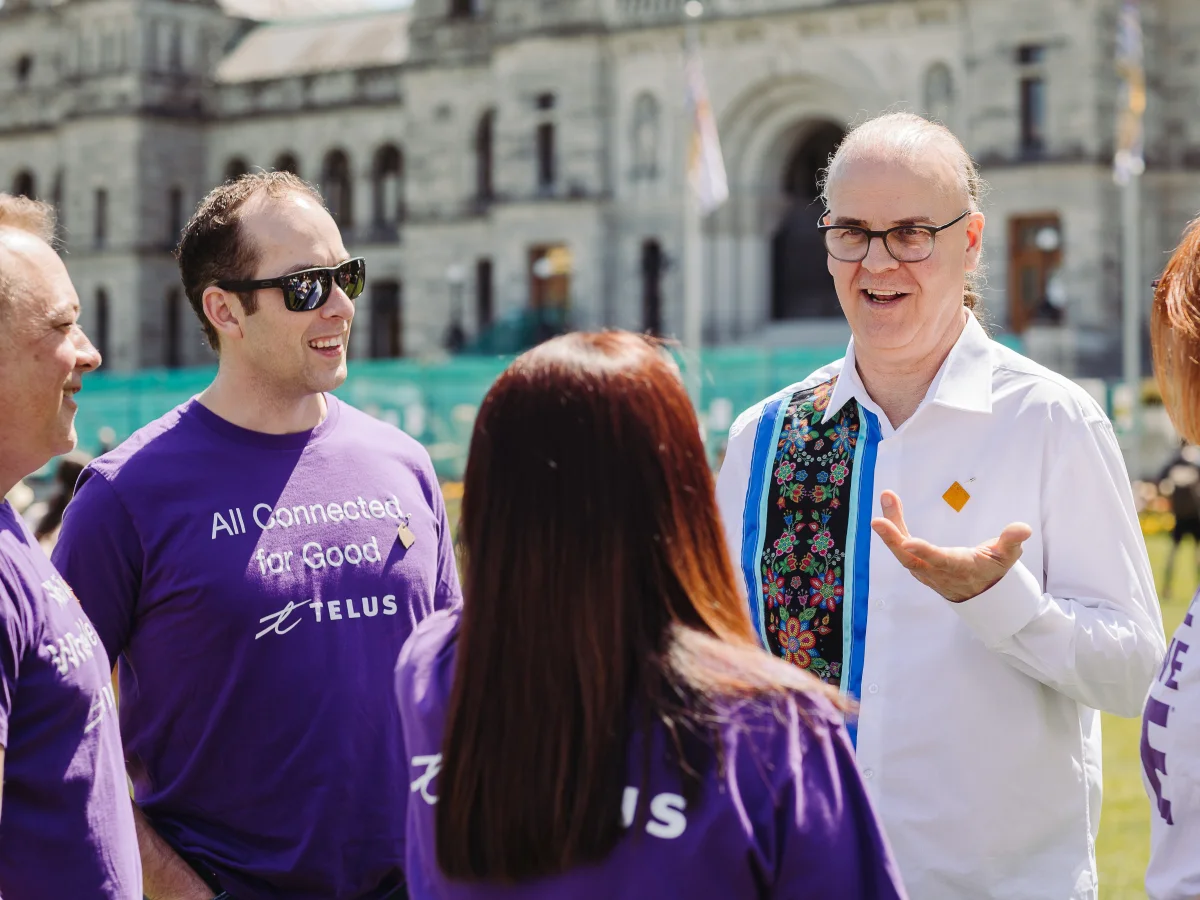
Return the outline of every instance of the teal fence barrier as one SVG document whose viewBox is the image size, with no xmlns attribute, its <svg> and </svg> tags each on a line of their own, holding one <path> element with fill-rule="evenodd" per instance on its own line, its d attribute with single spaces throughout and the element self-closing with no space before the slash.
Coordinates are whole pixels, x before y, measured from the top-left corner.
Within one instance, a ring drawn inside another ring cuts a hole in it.
<svg viewBox="0 0 1200 900">
<path fill-rule="evenodd" d="M 512 358 L 460 356 L 439 364 L 406 360 L 351 360 L 348 381 L 336 392 L 343 400 L 406 431 L 427 446 L 440 478 L 461 479 L 476 411 L 493 380 Z M 843 355 L 844 346 L 767 351 L 737 348 L 716 348 L 702 353 L 700 415 L 714 463 L 722 454 L 727 431 L 735 416 L 764 397 Z M 212 368 L 174 370 L 145 370 L 134 373 L 99 373 L 85 377 L 76 423 L 81 449 L 93 454 L 100 452 L 105 435 L 118 442 L 205 388 L 215 374 Z"/>
</svg>

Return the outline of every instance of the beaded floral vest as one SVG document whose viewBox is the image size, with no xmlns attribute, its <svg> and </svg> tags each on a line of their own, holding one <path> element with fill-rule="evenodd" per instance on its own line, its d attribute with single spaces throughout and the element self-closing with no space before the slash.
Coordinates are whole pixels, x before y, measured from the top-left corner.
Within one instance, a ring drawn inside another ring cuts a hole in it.
<svg viewBox="0 0 1200 900">
<path fill-rule="evenodd" d="M 835 685 L 842 681 L 845 626 L 843 602 L 847 577 L 847 542 L 856 448 L 859 440 L 860 420 L 858 403 L 849 402 L 827 422 L 822 423 L 836 379 L 793 393 L 782 413 L 765 499 L 765 514 L 758 560 L 762 622 L 769 651 Z"/>
</svg>

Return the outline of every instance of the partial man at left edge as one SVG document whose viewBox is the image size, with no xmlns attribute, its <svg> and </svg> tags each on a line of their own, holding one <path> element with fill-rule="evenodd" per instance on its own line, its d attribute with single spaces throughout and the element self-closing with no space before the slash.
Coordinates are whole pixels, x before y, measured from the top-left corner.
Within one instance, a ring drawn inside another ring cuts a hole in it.
<svg viewBox="0 0 1200 900">
<path fill-rule="evenodd" d="M 58 575 L 24 522 L 7 501 L 0 501 L 0 895 L 9 898 L 101 898 L 105 900 L 137 900 L 142 897 L 141 870 L 124 768 L 108 659 L 96 632 L 67 583 Z M 49 206 L 0 193 L 0 387 L 6 400 L 0 407 L 0 493 L 76 445 L 74 395 L 82 388 L 81 376 L 100 366 L 100 356 L 79 327 L 79 301 L 62 261 L 53 250 L 54 219 Z"/>
</svg>

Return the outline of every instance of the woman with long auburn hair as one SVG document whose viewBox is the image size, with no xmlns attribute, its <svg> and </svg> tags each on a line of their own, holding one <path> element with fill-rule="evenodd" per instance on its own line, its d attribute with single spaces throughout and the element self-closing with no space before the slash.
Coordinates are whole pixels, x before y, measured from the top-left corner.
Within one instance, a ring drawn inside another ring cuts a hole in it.
<svg viewBox="0 0 1200 900">
<path fill-rule="evenodd" d="M 1194 599 L 1168 649 L 1165 660 L 1147 698 L 1143 718 L 1141 747 L 1144 781 L 1151 803 L 1151 857 L 1145 883 L 1150 900 L 1188 900 L 1200 896 L 1200 593 Z M 1155 371 L 1167 411 L 1180 434 L 1192 443 L 1200 442 L 1200 217 L 1190 224 L 1155 287 L 1151 316 L 1151 334 Z"/>
<path fill-rule="evenodd" d="M 464 566 L 464 604 L 422 622 L 400 655 L 397 683 L 411 772 L 406 875 L 413 898 L 591 898 L 904 897 L 903 888 L 854 762 L 836 692 L 758 647 L 727 556 L 699 427 L 675 365 L 658 344 L 634 334 L 611 331 L 560 336 L 522 355 L 497 379 L 478 412 L 467 467 L 459 538 Z"/>
</svg>

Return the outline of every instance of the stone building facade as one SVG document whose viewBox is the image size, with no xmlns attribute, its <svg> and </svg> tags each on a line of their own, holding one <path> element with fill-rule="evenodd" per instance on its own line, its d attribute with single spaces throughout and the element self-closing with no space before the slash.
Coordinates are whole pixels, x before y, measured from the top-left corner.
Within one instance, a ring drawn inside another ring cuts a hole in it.
<svg viewBox="0 0 1200 900">
<path fill-rule="evenodd" d="M 679 334 L 681 328 L 684 158 L 688 135 L 683 74 L 684 0 L 415 0 L 410 8 L 340 13 L 278 1 L 269 9 L 203 0 L 8 0 L 0 9 L 0 187 L 50 199 L 61 211 L 68 266 L 84 301 L 84 319 L 115 369 L 184 365 L 211 359 L 180 290 L 170 248 L 197 199 L 228 175 L 255 167 L 291 168 L 321 187 L 354 252 L 368 256 L 371 286 L 360 303 L 352 350 L 356 356 L 429 355 L 532 309 L 562 312 L 577 327 L 609 325 Z M 963 138 L 992 186 L 986 202 L 987 314 L 998 329 L 1022 334 L 1031 353 L 1071 374 L 1112 374 L 1119 366 L 1120 255 L 1119 196 L 1111 175 L 1118 83 L 1113 61 L 1118 0 L 707 0 L 698 33 L 732 195 L 703 225 L 703 330 L 707 343 L 755 346 L 838 345 L 846 336 L 816 234 L 815 174 L 850 124 L 887 109 L 908 108 L 942 119 Z M 1147 173 L 1143 180 L 1144 268 L 1147 283 L 1200 203 L 1200 91 L 1200 5 L 1193 0 L 1143 0 L 1148 62 Z"/>
</svg>

